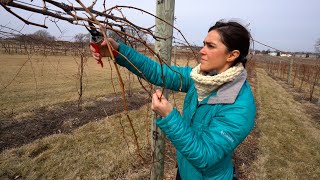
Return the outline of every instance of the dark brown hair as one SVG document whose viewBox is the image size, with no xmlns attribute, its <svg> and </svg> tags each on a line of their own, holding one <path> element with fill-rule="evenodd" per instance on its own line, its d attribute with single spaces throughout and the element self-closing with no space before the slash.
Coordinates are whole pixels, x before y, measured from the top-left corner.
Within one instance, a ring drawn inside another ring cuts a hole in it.
<svg viewBox="0 0 320 180">
<path fill-rule="evenodd" d="M 248 55 L 250 44 L 250 36 L 251 38 L 249 31 L 243 26 L 239 23 L 234 21 L 225 22 L 221 20 L 217 22 L 214 26 L 210 27 L 208 32 L 215 30 L 218 32 L 221 38 L 222 43 L 226 46 L 228 51 L 230 52 L 234 50 L 238 50 L 240 51 L 240 55 L 239 56 L 234 62 L 232 66 L 233 66 L 240 62 L 245 66 L 247 60 L 246 56 Z"/>
</svg>

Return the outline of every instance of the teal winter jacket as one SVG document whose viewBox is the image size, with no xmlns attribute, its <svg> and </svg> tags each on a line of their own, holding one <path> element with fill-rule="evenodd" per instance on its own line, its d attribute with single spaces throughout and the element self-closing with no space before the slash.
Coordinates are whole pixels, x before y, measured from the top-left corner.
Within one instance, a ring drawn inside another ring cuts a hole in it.
<svg viewBox="0 0 320 180">
<path fill-rule="evenodd" d="M 164 65 L 163 70 L 165 78 L 165 87 L 172 90 L 186 92 L 182 114 L 175 109 L 166 117 L 158 119 L 156 123 L 171 141 L 176 149 L 178 166 L 181 178 L 184 180 L 210 179 L 219 180 L 231 180 L 233 176 L 232 154 L 235 148 L 243 141 L 253 128 L 256 111 L 256 108 L 253 95 L 246 79 L 246 71 L 244 71 L 233 81 L 225 84 L 202 101 L 198 103 L 198 97 L 194 82 L 190 77 L 191 67 L 183 67 L 171 66 L 171 69 Z M 137 75 L 141 77 L 140 71 L 148 81 L 155 85 L 163 86 L 161 75 L 162 70 L 160 64 L 137 52 L 133 49 L 121 43 L 120 42 L 119 52 L 128 58 L 132 64 L 136 65 L 136 69 L 124 58 L 120 54 L 116 58 L 116 62 L 120 65 L 125 67 Z M 179 82 L 182 74 L 182 86 Z"/>
</svg>

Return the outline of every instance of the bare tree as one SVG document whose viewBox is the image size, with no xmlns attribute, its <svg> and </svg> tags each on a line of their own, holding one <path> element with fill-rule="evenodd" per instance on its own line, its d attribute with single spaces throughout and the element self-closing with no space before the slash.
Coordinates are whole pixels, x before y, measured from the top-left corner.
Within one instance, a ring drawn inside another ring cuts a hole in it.
<svg viewBox="0 0 320 180">
<path fill-rule="evenodd" d="M 36 40 L 49 41 L 55 41 L 56 38 L 47 31 L 45 30 L 39 30 L 30 35 L 32 37 Z"/>
<path fill-rule="evenodd" d="M 82 33 L 78 33 L 80 34 L 76 34 L 74 37 L 74 41 L 80 43 L 87 43 L 88 45 L 90 38 L 90 34 L 88 33 L 86 34 Z"/>
<path fill-rule="evenodd" d="M 12 39 L 24 42 L 31 42 L 29 41 L 38 42 L 51 42 L 56 40 L 57 39 L 46 30 L 39 30 L 31 34 L 14 33 L 13 36 L 14 37 L 10 39 Z M 9 28 L 8 32 L 10 30 Z"/>
<path fill-rule="evenodd" d="M 82 49 L 84 48 L 86 44 L 89 44 L 90 39 L 90 35 L 89 33 L 85 34 L 83 33 L 79 33 L 74 36 L 74 41 L 80 45 Z"/>
</svg>

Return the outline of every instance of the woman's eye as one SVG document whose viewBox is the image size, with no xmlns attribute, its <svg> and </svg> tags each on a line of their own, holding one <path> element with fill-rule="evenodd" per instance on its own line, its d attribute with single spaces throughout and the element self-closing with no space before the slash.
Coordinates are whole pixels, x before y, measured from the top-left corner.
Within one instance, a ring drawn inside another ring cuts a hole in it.
<svg viewBox="0 0 320 180">
<path fill-rule="evenodd" d="M 215 46 L 209 43 L 203 42 L 203 47 L 212 48 L 216 47 Z"/>
</svg>

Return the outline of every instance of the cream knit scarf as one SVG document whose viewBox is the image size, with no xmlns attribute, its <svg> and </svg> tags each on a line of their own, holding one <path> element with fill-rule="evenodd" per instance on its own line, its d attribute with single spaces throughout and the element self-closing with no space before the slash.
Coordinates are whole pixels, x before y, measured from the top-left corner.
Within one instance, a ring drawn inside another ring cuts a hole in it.
<svg viewBox="0 0 320 180">
<path fill-rule="evenodd" d="M 209 75 L 207 75 L 203 72 L 200 71 L 200 64 L 192 69 L 191 74 L 190 74 L 192 79 L 194 80 L 198 95 L 198 101 L 200 102 L 208 96 L 215 90 L 225 83 L 232 81 L 244 70 L 242 63 L 238 63 L 238 64 L 234 66 L 219 74 L 213 76 Z"/>
</svg>

